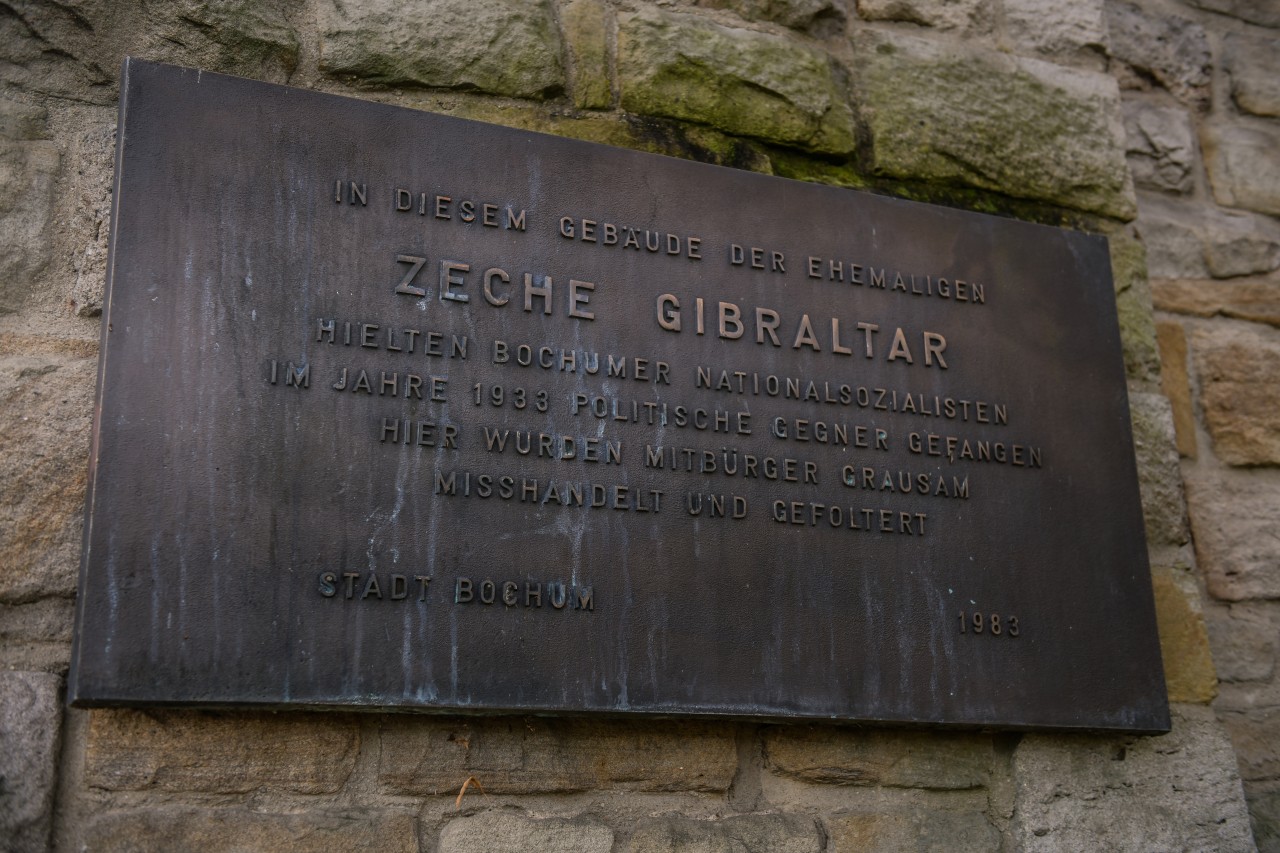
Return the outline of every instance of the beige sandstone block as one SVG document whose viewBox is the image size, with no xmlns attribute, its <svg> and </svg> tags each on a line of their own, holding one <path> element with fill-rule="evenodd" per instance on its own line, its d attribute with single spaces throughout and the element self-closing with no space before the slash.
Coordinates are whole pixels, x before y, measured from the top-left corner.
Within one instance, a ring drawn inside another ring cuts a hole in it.
<svg viewBox="0 0 1280 853">
<path fill-rule="evenodd" d="M 830 853 L 921 853 L 944 850 L 954 853 L 985 853 L 1001 848 L 1000 834 L 984 814 L 975 812 L 947 812 L 935 810 L 914 809 L 839 815 L 827 821 Z"/>
<path fill-rule="evenodd" d="M 765 744 L 766 768 L 771 772 L 814 784 L 853 786 L 877 786 L 961 790 L 984 787 L 988 782 L 993 743 L 988 735 L 944 732 L 921 732 L 796 726 L 767 729 Z"/>
<path fill-rule="evenodd" d="M 1280 129 L 1258 124 L 1240 125 L 1209 124 L 1204 130 L 1202 139 L 1211 187 L 1215 198 L 1220 204 L 1280 216 Z"/>
<path fill-rule="evenodd" d="M 457 792 L 468 778 L 474 777 L 488 794 L 580 791 L 598 789 L 646 791 L 725 791 L 738 768 L 733 725 L 669 721 L 618 722 L 525 717 L 436 719 L 391 716 L 382 722 L 379 779 L 384 788 L 397 794 L 451 794 Z"/>
<path fill-rule="evenodd" d="M 1199 568 L 1204 574 L 1209 592 L 1216 598 L 1226 601 L 1280 598 L 1280 538 L 1275 534 L 1280 528 L 1280 470 L 1217 470 L 1199 466 L 1188 471 L 1186 481 L 1189 510 Z"/>
<path fill-rule="evenodd" d="M 820 853 L 824 850 L 823 839 L 812 816 L 777 814 L 755 814 L 731 817 L 721 820 L 699 820 L 675 816 L 668 816 L 642 823 L 632 835 L 625 853 L 728 853 L 732 851 L 768 851 L 772 853 Z"/>
<path fill-rule="evenodd" d="M 1199 593 L 1192 581 L 1179 579 L 1175 570 L 1156 568 L 1153 572 L 1153 591 L 1167 690 L 1171 702 L 1209 703 L 1216 696 L 1218 681 L 1210 650 L 1209 639 L 1199 602 Z"/>
<path fill-rule="evenodd" d="M 519 813 L 504 811 L 493 811 L 452 819 L 441 831 L 437 853 L 532 853 L 537 850 L 546 853 L 611 853 L 614 836 L 612 830 L 598 821 L 590 818 L 571 820 L 556 818 L 531 818 Z"/>
<path fill-rule="evenodd" d="M 1261 323 L 1280 329 L 1280 282 L 1263 280 L 1233 281 L 1220 282 L 1175 280 L 1154 282 L 1152 289 L 1154 307 L 1158 310 L 1194 316 L 1207 317 L 1219 316 Z"/>
<path fill-rule="evenodd" d="M 1212 329 L 1200 329 L 1192 337 L 1191 343 L 1201 390 L 1201 405 L 1207 427 L 1212 437 L 1215 455 L 1231 465 L 1280 465 L 1280 354 L 1280 335 L 1268 330 L 1224 325 Z"/>
<path fill-rule="evenodd" d="M 326 810 L 322 805 L 291 814 L 267 813 L 240 808 L 198 808 L 171 806 L 158 807 L 106 813 L 93 819 L 82 832 L 82 849 L 102 853 L 150 853 L 154 851 L 198 851 L 202 853 L 242 853 L 264 851 L 280 853 L 419 853 L 417 821 L 410 812 L 367 810 Z"/>
<path fill-rule="evenodd" d="M 1198 705 L 1174 705 L 1172 732 L 1158 737 L 1063 735 L 1025 735 L 1014 752 L 1015 802 L 1010 846 L 1026 853 L 1107 850 L 1211 850 L 1217 853 L 1249 853 L 1254 850 L 1244 798 L 1232 745 L 1212 709 Z"/>
<path fill-rule="evenodd" d="M 1195 418 L 1189 378 L 1187 345 L 1185 332 L 1181 324 L 1174 322 L 1159 322 L 1156 327 L 1161 366 L 1161 391 L 1170 402 L 1177 449 L 1181 456 L 1194 459 L 1197 455 Z"/>
<path fill-rule="evenodd" d="M 88 786 L 113 790 L 158 790 L 239 793 L 265 788 L 309 794 L 332 793 L 341 788 L 354 768 L 360 741 L 357 720 L 347 715 L 292 713 L 285 714 L 172 711 L 95 710 L 91 713 L 85 753 L 85 781 Z"/>
<path fill-rule="evenodd" d="M 4 497 L 0 502 L 0 603 L 25 603 L 47 596 L 72 596 L 76 587 L 83 525 L 89 441 L 96 370 L 96 345 L 77 341 L 60 341 L 16 335 L 0 335 L 0 475 Z"/>
</svg>

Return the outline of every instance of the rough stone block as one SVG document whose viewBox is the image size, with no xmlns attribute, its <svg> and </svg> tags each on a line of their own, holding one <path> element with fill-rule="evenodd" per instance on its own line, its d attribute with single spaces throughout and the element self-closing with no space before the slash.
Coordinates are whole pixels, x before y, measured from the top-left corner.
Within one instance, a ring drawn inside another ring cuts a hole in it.
<svg viewBox="0 0 1280 853">
<path fill-rule="evenodd" d="M 612 830 L 592 818 L 565 819 L 557 818 L 534 819 L 518 813 L 503 811 L 492 811 L 453 819 L 442 829 L 437 849 L 439 853 L 525 853 L 530 850 L 551 853 L 611 853 L 614 837 Z"/>
<path fill-rule="evenodd" d="M 704 123 L 733 134 L 821 152 L 846 153 L 854 148 L 853 124 L 845 88 L 830 57 L 797 38 L 723 26 L 701 18 L 645 6 L 635 13 L 619 14 L 618 67 L 623 108 L 635 113 Z"/>
<path fill-rule="evenodd" d="M 993 745 L 989 736 L 975 734 L 843 729 L 814 727 L 776 727 L 767 730 L 765 744 L 765 767 L 774 773 L 814 784 L 856 786 L 876 786 L 955 790 L 979 788 L 988 783 Z"/>
<path fill-rule="evenodd" d="M 1202 465 L 1188 471 L 1186 479 L 1188 501 L 1198 563 L 1205 576 L 1209 592 L 1216 598 L 1226 601 L 1280 598 L 1280 538 L 1275 535 L 1280 528 L 1280 472 L 1273 470 L 1212 470 Z"/>
<path fill-rule="evenodd" d="M 113 790 L 158 790 L 239 793 L 265 788 L 311 794 L 335 792 L 342 787 L 354 767 L 359 747 L 358 723 L 344 715 L 217 713 L 166 711 L 98 710 L 91 713 L 86 746 L 85 783 L 92 787 Z"/>
<path fill-rule="evenodd" d="M 1142 382 L 1153 382 L 1158 377 L 1160 368 L 1155 328 L 1152 313 L 1151 291 L 1147 275 L 1145 250 L 1140 242 L 1124 233 L 1112 234 L 1109 241 L 1114 288 L 1117 302 L 1117 313 L 1126 373 L 1129 378 Z"/>
<path fill-rule="evenodd" d="M 0 849 L 22 853 L 47 849 L 51 827 L 62 716 L 60 699 L 61 677 L 40 672 L 0 671 Z"/>
<path fill-rule="evenodd" d="M 1254 37 L 1230 32 L 1224 39 L 1222 52 L 1225 64 L 1231 78 L 1231 90 L 1234 101 L 1243 111 L 1261 116 L 1280 117 L 1280 40 Z"/>
<path fill-rule="evenodd" d="M 1203 253 L 1203 248 L 1194 225 L 1166 215 L 1157 207 L 1153 210 L 1144 204 L 1138 223 L 1138 228 L 1147 250 L 1148 269 L 1152 279 L 1203 279 L 1209 276 Z"/>
<path fill-rule="evenodd" d="M 47 110 L 41 107 L 0 97 L 0 138 L 14 141 L 47 139 L 49 135 L 47 128 Z"/>
<path fill-rule="evenodd" d="M 1145 197 L 1138 218 L 1138 231 L 1147 247 L 1147 269 L 1153 279 L 1186 278 L 1208 278 L 1208 265 L 1204 259 L 1204 247 L 1197 223 L 1185 216 L 1183 207 L 1163 204 L 1159 201 Z"/>
<path fill-rule="evenodd" d="M 765 21 L 779 24 L 786 27 L 818 36 L 829 36 L 843 31 L 846 23 L 846 15 L 842 3 L 831 0 L 696 0 L 697 5 L 712 8 L 727 9 L 750 21 Z"/>
<path fill-rule="evenodd" d="M 1001 849 L 1000 833 L 983 814 L 916 809 L 871 813 L 843 814 L 827 820 L 830 853 L 905 853 L 947 850 L 956 853 L 982 853 Z"/>
<path fill-rule="evenodd" d="M 1184 103 L 1200 106 L 1206 105 L 1210 97 L 1212 58 L 1208 37 L 1203 27 L 1189 19 L 1166 14 L 1154 8 L 1144 8 L 1131 3 L 1115 2 L 1107 4 L 1106 12 L 1112 60 L 1121 64 L 1119 69 L 1128 86 L 1145 89 L 1148 80 L 1154 80 Z"/>
<path fill-rule="evenodd" d="M 6 13 L 0 16 L 0 44 L 4 44 L 4 58 L 0 65 L 0 80 L 18 89 L 89 103 L 109 103 L 115 96 L 115 83 L 118 67 L 102 61 L 95 43 L 103 41 L 118 4 L 67 4 L 31 2 L 6 4 Z"/>
<path fill-rule="evenodd" d="M 857 101 L 869 139 L 869 165 L 876 174 L 894 178 L 957 183 L 1128 219 L 1134 217 L 1136 201 L 1124 153 L 1118 89 L 1113 78 L 958 44 L 944 44 L 895 33 L 866 31 L 855 37 L 855 85 Z"/>
<path fill-rule="evenodd" d="M 66 225 L 67 241 L 74 249 L 72 262 L 76 275 L 66 302 L 79 317 L 100 317 L 104 297 L 111 209 L 116 128 L 113 116 L 112 121 L 88 125 L 76 135 L 69 156 L 77 166 L 67 180 L 66 193 L 73 203 L 73 211 Z"/>
<path fill-rule="evenodd" d="M 730 726 L 675 722 L 617 722 L 537 718 L 510 718 L 449 720 L 394 717 L 382 722 L 379 778 L 383 788 L 398 794 L 438 794 L 458 791 L 466 779 L 473 776 L 489 794 L 575 791 L 601 789 L 648 791 L 725 791 L 738 768 L 734 731 Z"/>
<path fill-rule="evenodd" d="M 824 849 L 823 838 L 813 818 L 800 815 L 776 814 L 752 814 L 717 820 L 698 820 L 675 816 L 666 816 L 645 822 L 636 827 L 625 853 L 732 853 L 752 851 L 768 851 L 772 853 L 821 853 Z"/>
<path fill-rule="evenodd" d="M 1238 757 L 1241 777 L 1246 781 L 1267 781 L 1280 779 L 1280 708 L 1269 708 L 1245 713 L 1226 712 L 1222 714 L 1222 721 L 1230 735 Z"/>
<path fill-rule="evenodd" d="M 1189 539 L 1182 479 L 1175 443 L 1172 411 L 1168 399 L 1161 394 L 1149 393 L 1132 393 L 1129 398 L 1147 541 L 1157 545 L 1183 545 Z"/>
<path fill-rule="evenodd" d="M 321 13 L 320 69 L 328 74 L 351 77 L 374 85 L 412 85 L 469 90 L 526 98 L 543 98 L 563 91 L 566 77 L 561 63 L 561 43 L 548 0 L 433 0 L 425 4 L 407 4 L 397 0 L 369 0 L 356 4 L 330 0 Z"/>
<path fill-rule="evenodd" d="M 1218 327 L 1211 331 L 1201 330 L 1193 336 L 1192 343 L 1201 392 L 1201 406 L 1217 457 L 1232 465 L 1280 465 L 1280 384 L 1275 378 L 1280 375 L 1280 337 L 1273 332 L 1249 328 Z"/>
<path fill-rule="evenodd" d="M 6 44 L 5 62 L 0 63 L 0 77 L 18 88 L 76 102 L 107 105 L 115 102 L 120 61 L 126 54 L 284 83 L 298 64 L 301 41 L 291 21 L 293 4 L 255 0 L 171 0 L 165 3 L 39 2 L 23 0 L 12 5 L 15 11 L 0 18 L 0 43 Z"/>
<path fill-rule="evenodd" d="M 1254 850 L 1245 803 L 1231 743 L 1210 708 L 1195 705 L 1173 706 L 1173 732 L 1159 737 L 1133 737 L 1069 735 L 1025 735 L 1014 753 L 1015 809 L 1010 831 L 1012 848 L 1032 853 L 1072 850 L 1211 850 L 1223 853 Z"/>
<path fill-rule="evenodd" d="M 37 65 L 53 75 L 48 82 L 26 87 L 89 103 L 110 104 L 113 119 L 120 63 L 125 55 L 144 56 L 153 60 L 282 83 L 287 82 L 298 65 L 302 41 L 292 21 L 294 4 L 248 0 L 170 0 L 164 3 L 80 3 L 58 7 L 51 3 L 26 3 L 30 7 L 75 9 L 75 19 L 62 30 L 41 32 L 62 62 L 57 65 L 51 56 Z M 45 11 L 39 17 L 52 18 Z"/>
<path fill-rule="evenodd" d="M 0 308 L 0 314 L 16 311 L 35 287 L 38 279 L 48 266 L 51 256 L 48 232 L 52 219 L 54 188 L 60 165 L 60 155 L 55 143 L 38 138 L 44 134 L 43 111 L 0 98 L 0 127 L 5 131 L 0 137 Z"/>
<path fill-rule="evenodd" d="M 608 49 L 608 11 L 601 0 L 567 0 L 560 6 L 560 19 L 570 57 L 571 91 L 574 105 L 583 109 L 608 108 L 612 102 Z"/>
<path fill-rule="evenodd" d="M 1184 330 L 1181 324 L 1174 322 L 1157 322 L 1157 338 L 1161 363 L 1161 391 L 1169 401 L 1174 429 L 1176 447 L 1181 456 L 1194 459 L 1197 455 L 1195 418 L 1189 378 L 1187 344 Z"/>
<path fill-rule="evenodd" d="M 1183 279 L 1228 278 L 1269 272 L 1280 267 L 1280 225 L 1266 217 L 1239 212 L 1224 211 L 1213 206 L 1171 202 L 1157 197 L 1148 197 L 1144 199 L 1138 226 L 1147 246 L 1151 277 L 1159 279 Z"/>
<path fill-rule="evenodd" d="M 1125 127 L 1127 136 L 1126 151 L 1136 184 L 1140 187 L 1181 194 L 1189 193 L 1194 187 L 1196 159 L 1196 145 L 1190 117 L 1184 109 L 1159 107 L 1140 101 L 1127 101 L 1124 106 Z"/>
<path fill-rule="evenodd" d="M 1220 718 L 1229 713 L 1264 713 L 1280 708 L 1280 679 L 1270 681 L 1230 682 L 1221 682 L 1219 686 L 1219 694 L 1213 706 Z M 1258 782 L 1245 785 L 1247 790 L 1251 787 L 1256 791 Z M 1273 781 L 1280 788 L 1280 777 Z"/>
<path fill-rule="evenodd" d="M 911 23 L 944 31 L 956 31 L 963 34 L 979 35 L 990 33 L 994 23 L 992 4 L 978 0 L 857 0 L 857 11 L 863 19 L 871 21 L 894 21 Z"/>
<path fill-rule="evenodd" d="M 298 813 L 278 814 L 235 808 L 190 808 L 170 806 L 108 812 L 90 821 L 83 831 L 81 849 L 104 853 L 146 853 L 150 851 L 200 851 L 204 853 L 244 853 L 248 851 L 286 851 L 292 853 L 416 853 L 420 850 L 415 816 L 409 812 L 358 810 L 326 811 L 323 806 L 313 805 Z"/>
<path fill-rule="evenodd" d="M 1273 215 L 1280 215 L 1280 129 L 1258 126 L 1210 125 L 1204 129 L 1203 141 L 1209 177 L 1215 199 L 1221 204 Z"/>
<path fill-rule="evenodd" d="M 1077 2 L 1063 3 L 1052 0 L 1004 0 L 1005 26 L 1016 47 L 1021 50 L 1050 54 L 1070 54 L 1090 49 L 1104 51 L 1107 39 L 1103 0 L 1077 0 Z"/>
<path fill-rule="evenodd" d="M 83 522 L 89 436 L 96 371 L 96 346 L 66 341 L 66 347 L 42 338 L 12 334 L 0 337 L 0 482 L 4 482 L 4 497 L 0 505 L 0 602 L 17 604 L 45 597 L 73 595 L 76 586 Z"/>
<path fill-rule="evenodd" d="M 1221 316 L 1261 323 L 1280 328 L 1280 281 L 1241 281 L 1219 282 L 1193 281 L 1163 281 L 1153 284 L 1153 306 L 1159 310 L 1202 317 Z"/>
<path fill-rule="evenodd" d="M 1216 278 L 1225 278 L 1270 272 L 1280 267 L 1280 227 L 1271 218 L 1246 214 L 1224 212 L 1205 217 L 1205 257 L 1210 273 Z"/>
<path fill-rule="evenodd" d="M 1216 605 L 1206 608 L 1205 615 L 1212 651 L 1219 677 L 1225 682 L 1269 681 L 1276 672 L 1277 647 L 1280 642 L 1280 602 L 1240 602 L 1227 605 Z"/>
<path fill-rule="evenodd" d="M 1171 702 L 1209 703 L 1216 696 L 1218 680 L 1210 650 L 1209 639 L 1201 609 L 1198 588 L 1187 573 L 1179 570 L 1156 568 L 1153 572 L 1153 592 L 1168 696 Z"/>
<path fill-rule="evenodd" d="M 1280 6 L 1270 0 L 1186 0 L 1191 6 L 1228 15 L 1247 22 L 1269 27 L 1280 27 Z"/>
<path fill-rule="evenodd" d="M 1275 790 L 1249 792 L 1248 797 L 1255 838 L 1259 853 L 1280 853 L 1280 787 Z"/>
<path fill-rule="evenodd" d="M 46 598 L 23 605 L 8 605 L 0 603 L 0 646 L 3 650 L 4 666 L 15 669 L 65 674 L 69 664 L 71 647 L 74 601 L 69 598 Z"/>
<path fill-rule="evenodd" d="M 189 44 L 188 48 L 200 62 L 228 72 L 282 80 L 297 67 L 301 41 L 284 13 L 285 4 L 264 3 L 259 0 L 181 0 L 166 10 L 173 15 L 172 24 L 160 27 L 168 36 Z M 209 50 L 193 43 L 203 39 L 210 41 Z"/>
</svg>

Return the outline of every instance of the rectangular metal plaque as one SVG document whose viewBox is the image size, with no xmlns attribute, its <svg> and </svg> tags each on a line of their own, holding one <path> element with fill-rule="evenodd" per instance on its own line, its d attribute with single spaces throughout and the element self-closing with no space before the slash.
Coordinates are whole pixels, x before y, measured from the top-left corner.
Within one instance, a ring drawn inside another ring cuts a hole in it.
<svg viewBox="0 0 1280 853">
<path fill-rule="evenodd" d="M 1169 726 L 1106 241 L 1099 237 L 162 65 L 128 61 L 122 86 L 114 216 L 71 695 L 74 704 L 282 705 L 502 712 L 611 712 L 1160 732 Z"/>
</svg>

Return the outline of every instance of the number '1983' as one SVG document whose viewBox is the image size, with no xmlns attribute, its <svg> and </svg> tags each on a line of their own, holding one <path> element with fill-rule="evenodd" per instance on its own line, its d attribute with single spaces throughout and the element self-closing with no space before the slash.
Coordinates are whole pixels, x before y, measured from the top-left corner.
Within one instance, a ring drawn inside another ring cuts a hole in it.
<svg viewBox="0 0 1280 853">
<path fill-rule="evenodd" d="M 990 613 L 959 611 L 959 633 L 979 635 L 984 634 L 995 636 L 1007 636 L 1013 638 L 1020 636 L 1021 630 L 1018 617 L 1014 615 L 1002 615 L 998 613 Z"/>
</svg>

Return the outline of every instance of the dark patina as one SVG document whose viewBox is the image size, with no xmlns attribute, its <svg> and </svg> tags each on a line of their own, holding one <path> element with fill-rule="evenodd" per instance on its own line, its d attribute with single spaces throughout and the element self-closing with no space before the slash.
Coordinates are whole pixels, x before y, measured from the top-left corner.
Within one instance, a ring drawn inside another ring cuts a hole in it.
<svg viewBox="0 0 1280 853">
<path fill-rule="evenodd" d="M 434 711 L 643 713 L 1027 728 L 1163 731 L 1169 726 L 1106 241 L 1099 237 L 133 60 L 125 65 L 100 378 L 70 700 L 74 703 L 402 708 Z"/>
</svg>

